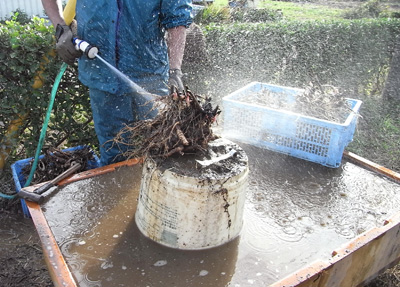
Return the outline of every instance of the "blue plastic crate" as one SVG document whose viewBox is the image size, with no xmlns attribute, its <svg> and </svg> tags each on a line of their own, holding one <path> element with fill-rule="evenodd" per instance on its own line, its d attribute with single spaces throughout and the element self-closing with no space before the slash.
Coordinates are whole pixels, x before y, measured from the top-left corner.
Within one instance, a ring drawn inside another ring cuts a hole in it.
<svg viewBox="0 0 400 287">
<path fill-rule="evenodd" d="M 22 171 L 33 160 L 33 157 L 25 159 L 24 159 L 17 161 L 11 165 L 12 173 L 14 181 L 16 188 L 16 192 L 18 192 L 23 188 L 25 184 L 27 179 L 24 176 Z M 99 167 L 100 165 L 100 161 L 96 154 L 93 153 L 93 160 L 89 161 L 88 161 L 86 169 L 88 170 Z M 21 203 L 24 215 L 27 217 L 30 217 L 29 210 L 26 205 L 25 200 L 21 199 Z M 86 147 L 84 146 L 76 146 L 78 147 L 73 147 L 62 150 L 66 152 L 82 149 Z M 40 155 L 39 158 L 40 159 L 44 157 L 44 155 Z"/>
<path fill-rule="evenodd" d="M 343 123 L 337 123 L 303 115 L 285 110 L 284 106 L 289 107 L 295 103 L 297 95 L 304 91 L 299 89 L 256 82 L 253 82 L 223 98 L 223 106 L 224 122 L 222 135 L 230 139 L 290 155 L 295 157 L 314 162 L 330 167 L 339 167 L 342 159 L 344 148 L 352 141 L 358 118 L 358 112 L 362 102 L 354 99 L 345 99 L 350 103 L 351 109 L 347 118 Z M 276 107 L 268 107 L 251 103 L 245 98 L 251 95 L 264 89 L 271 91 L 269 96 L 274 98 L 274 102 L 278 103 Z"/>
</svg>

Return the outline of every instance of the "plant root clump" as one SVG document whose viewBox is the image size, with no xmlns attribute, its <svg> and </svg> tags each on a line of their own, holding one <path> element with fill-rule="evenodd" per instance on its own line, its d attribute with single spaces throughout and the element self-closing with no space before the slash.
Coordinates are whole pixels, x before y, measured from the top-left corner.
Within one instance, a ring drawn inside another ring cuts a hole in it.
<svg viewBox="0 0 400 287">
<path fill-rule="evenodd" d="M 54 148 L 50 148 L 44 152 L 44 157 L 39 159 L 31 184 L 31 185 L 52 180 L 65 171 L 70 168 L 73 163 L 80 163 L 81 167 L 76 173 L 86 170 L 88 162 L 94 159 L 93 153 L 89 147 L 83 147 L 85 148 L 68 151 L 64 151 Z M 33 164 L 33 158 L 29 164 L 22 169 L 22 173 L 26 179 L 27 179 Z"/>
<path fill-rule="evenodd" d="M 217 105 L 214 109 L 212 106 L 210 97 L 205 97 L 192 93 L 187 87 L 180 93 L 173 85 L 168 96 L 159 98 L 154 102 L 153 109 L 157 109 L 158 113 L 156 117 L 150 120 L 144 120 L 136 122 L 123 128 L 114 139 L 114 144 L 123 145 L 127 145 L 127 150 L 123 155 L 127 158 L 131 158 L 150 157 L 154 159 L 164 159 L 176 154 L 183 154 L 189 152 L 194 153 L 198 151 L 206 151 L 208 142 L 216 138 L 212 131 L 211 127 L 214 122 L 221 111 Z"/>
</svg>

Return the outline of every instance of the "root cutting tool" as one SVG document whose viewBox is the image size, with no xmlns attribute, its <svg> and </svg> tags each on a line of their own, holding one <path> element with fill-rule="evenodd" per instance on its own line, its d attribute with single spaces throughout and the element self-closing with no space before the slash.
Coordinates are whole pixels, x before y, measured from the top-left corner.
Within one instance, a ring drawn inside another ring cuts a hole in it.
<svg viewBox="0 0 400 287">
<path fill-rule="evenodd" d="M 22 189 L 19 193 L 18 191 L 18 196 L 23 199 L 40 204 L 44 201 L 46 197 L 44 194 L 48 190 L 53 187 L 62 180 L 68 177 L 73 174 L 81 168 L 81 164 L 77 163 L 73 164 L 72 164 L 70 168 L 69 168 L 65 171 L 52 180 L 42 185 L 33 191 L 32 192 Z"/>
</svg>

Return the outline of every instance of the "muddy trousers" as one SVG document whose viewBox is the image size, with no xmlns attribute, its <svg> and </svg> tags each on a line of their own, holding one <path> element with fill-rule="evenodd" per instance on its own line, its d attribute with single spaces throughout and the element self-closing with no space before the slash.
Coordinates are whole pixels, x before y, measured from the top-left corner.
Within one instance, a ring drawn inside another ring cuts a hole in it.
<svg viewBox="0 0 400 287">
<path fill-rule="evenodd" d="M 157 111 L 152 110 L 152 104 L 148 102 L 148 100 L 135 93 L 131 93 L 118 95 L 91 88 L 89 93 L 95 129 L 98 139 L 100 147 L 100 162 L 102 166 L 117 162 L 124 161 L 127 157 L 123 154 L 130 148 L 125 144 L 116 144 L 113 140 L 122 128 L 133 123 L 138 120 L 142 120 L 152 118 L 157 115 Z M 124 136 L 127 138 L 128 134 Z"/>
</svg>

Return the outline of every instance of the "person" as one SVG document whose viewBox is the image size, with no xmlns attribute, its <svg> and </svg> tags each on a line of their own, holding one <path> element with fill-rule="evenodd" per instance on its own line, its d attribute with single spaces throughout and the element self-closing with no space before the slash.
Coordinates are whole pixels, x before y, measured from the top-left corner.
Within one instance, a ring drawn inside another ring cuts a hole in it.
<svg viewBox="0 0 400 287">
<path fill-rule="evenodd" d="M 76 7 L 76 18 L 77 32 L 73 32 L 70 26 L 67 26 L 63 18 L 61 0 L 42 0 L 43 7 L 51 22 L 56 29 L 56 51 L 65 63 L 73 64 L 78 57 L 78 68 L 79 80 L 88 87 L 95 129 L 100 145 L 100 165 L 106 165 L 126 159 L 124 153 L 128 147 L 115 144 L 112 140 L 123 127 L 139 120 L 143 120 L 154 116 L 150 105 L 145 105 L 146 99 L 125 80 L 111 71 L 104 62 L 97 58 L 90 59 L 80 52 L 76 50 L 72 42 L 73 36 L 86 41 L 99 49 L 99 56 L 129 78 L 133 82 L 151 94 L 163 96 L 168 95 L 168 87 L 173 84 L 179 89 L 183 91 L 182 74 L 181 68 L 185 45 L 186 29 L 192 22 L 191 12 L 192 8 L 191 0 L 99 0 L 95 1 L 77 0 Z"/>
</svg>

